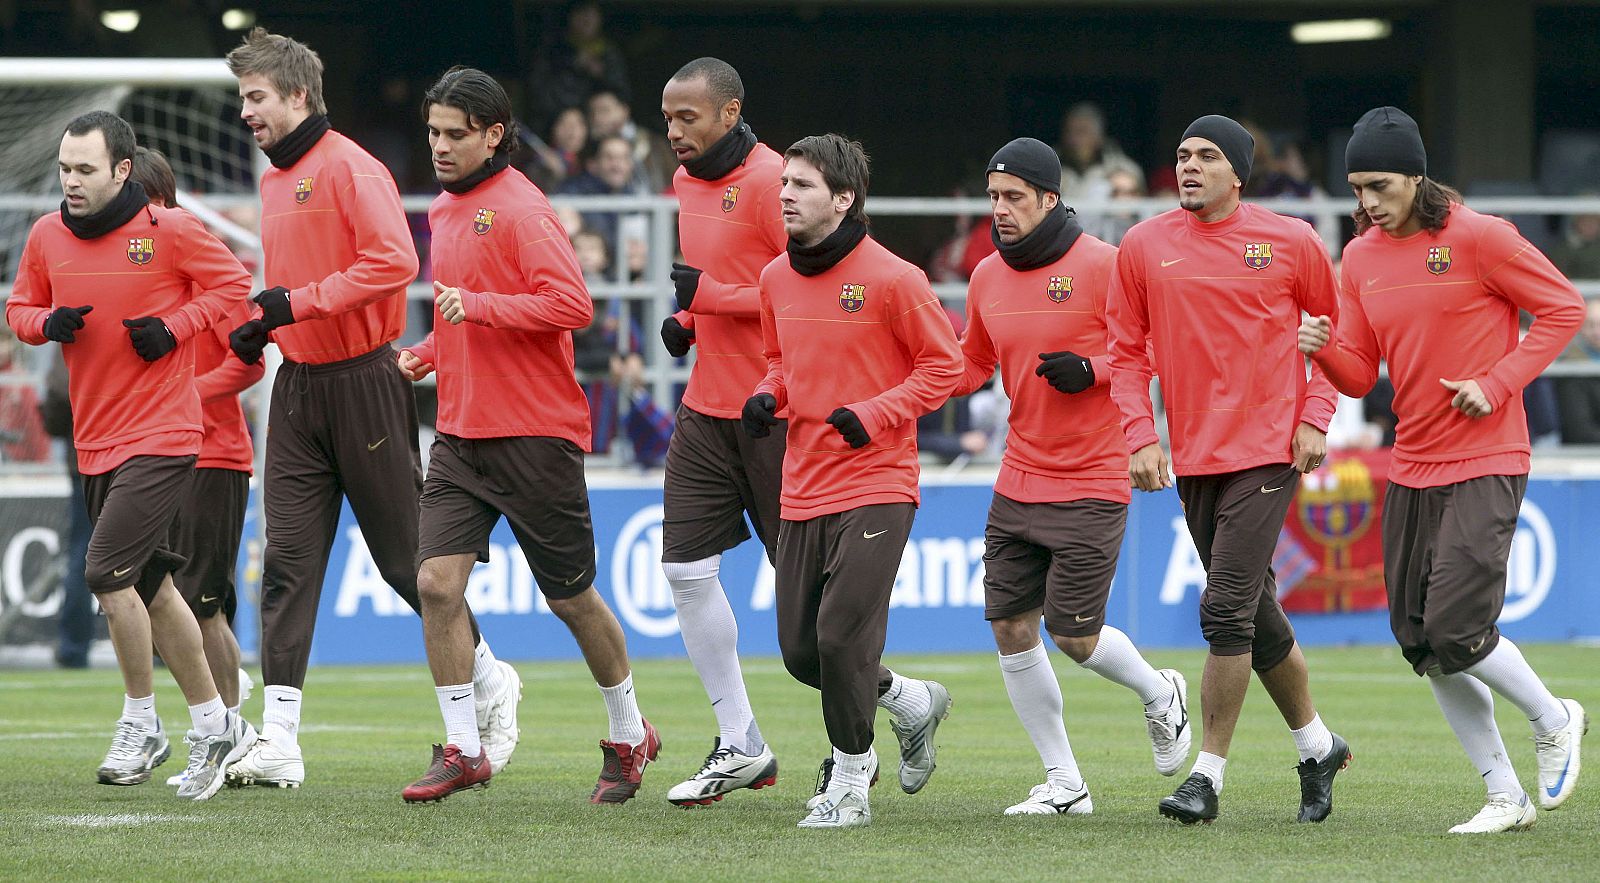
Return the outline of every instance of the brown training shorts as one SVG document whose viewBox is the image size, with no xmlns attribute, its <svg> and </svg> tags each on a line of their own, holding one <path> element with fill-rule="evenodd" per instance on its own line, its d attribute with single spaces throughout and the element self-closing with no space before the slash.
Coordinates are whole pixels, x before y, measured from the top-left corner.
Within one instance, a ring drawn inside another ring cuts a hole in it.
<svg viewBox="0 0 1600 883">
<path fill-rule="evenodd" d="M 193 479 L 196 455 L 181 456 L 134 456 L 107 473 L 83 476 L 86 507 L 93 529 L 86 557 L 85 580 L 91 592 L 102 594 L 133 586 L 147 605 L 153 600 L 166 575 L 180 569 L 185 559 L 169 546 L 168 533 L 171 523 L 178 514 Z"/>
<path fill-rule="evenodd" d="M 780 498 L 787 423 L 779 423 L 765 439 L 751 439 L 742 429 L 739 420 L 711 417 L 680 405 L 666 460 L 663 494 L 663 563 L 683 563 L 699 561 L 738 546 L 750 537 L 746 515 L 766 548 L 769 561 L 774 561 L 780 522 Z"/>
<path fill-rule="evenodd" d="M 231 624 L 236 607 L 235 573 L 249 493 L 249 473 L 233 469 L 197 468 L 190 488 L 168 533 L 167 545 L 188 561 L 172 574 L 176 588 L 198 618 L 205 619 L 221 611 Z"/>
<path fill-rule="evenodd" d="M 1100 633 L 1124 534 L 1128 504 L 1087 498 L 1070 502 L 1022 503 L 996 493 L 993 497 L 986 528 L 984 560 L 985 618 L 990 621 L 1013 617 L 1043 608 L 1046 627 L 1051 636 L 1086 637 Z"/>
</svg>

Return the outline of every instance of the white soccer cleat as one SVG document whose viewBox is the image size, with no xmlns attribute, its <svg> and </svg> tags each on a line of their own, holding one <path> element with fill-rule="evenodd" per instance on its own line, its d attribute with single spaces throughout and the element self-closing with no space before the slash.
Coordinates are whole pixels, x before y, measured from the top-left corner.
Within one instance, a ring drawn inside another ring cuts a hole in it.
<svg viewBox="0 0 1600 883">
<path fill-rule="evenodd" d="M 241 705 L 252 696 L 254 685 L 253 680 L 245 669 L 241 667 L 238 672 L 239 676 L 239 683 L 238 698 Z"/>
<path fill-rule="evenodd" d="M 832 775 L 835 763 L 831 756 L 823 760 L 819 769 L 813 796 L 807 800 L 806 807 L 809 810 L 813 809 L 823 801 L 832 786 Z M 879 780 L 880 774 L 880 768 L 875 751 L 872 756 L 872 764 L 869 774 L 869 788 L 875 786 Z"/>
<path fill-rule="evenodd" d="M 1534 737 L 1539 779 L 1539 806 L 1546 810 L 1554 810 L 1563 804 L 1575 788 L 1579 776 L 1581 739 L 1588 729 L 1588 717 L 1582 706 L 1573 699 L 1560 699 L 1570 718 L 1564 727 L 1547 735 Z"/>
<path fill-rule="evenodd" d="M 1525 830 L 1532 827 L 1537 822 L 1537 811 L 1525 793 L 1517 800 L 1497 794 L 1491 796 L 1487 804 L 1469 821 L 1452 827 L 1448 832 L 1454 834 L 1473 834 L 1496 833 Z"/>
<path fill-rule="evenodd" d="M 116 724 L 112 743 L 97 773 L 98 783 L 114 785 L 136 785 L 148 780 L 153 769 L 167 760 L 170 755 L 170 745 L 158 718 L 154 729 L 146 730 L 131 720 L 119 719 Z"/>
<path fill-rule="evenodd" d="M 516 669 L 507 662 L 497 660 L 495 664 L 500 674 L 501 689 L 493 695 L 475 701 L 476 719 L 482 746 L 490 762 L 491 775 L 497 774 L 507 765 L 520 737 L 517 713 L 522 691 L 522 683 Z"/>
<path fill-rule="evenodd" d="M 1162 776 L 1172 776 L 1186 764 L 1190 751 L 1193 734 L 1187 710 L 1186 681 L 1179 671 L 1165 668 L 1157 673 L 1172 685 L 1174 694 L 1169 706 L 1162 710 L 1145 712 L 1148 733 L 1151 741 L 1156 768 Z"/>
<path fill-rule="evenodd" d="M 778 764 L 769 746 L 764 745 L 756 755 L 747 755 L 723 746 L 719 737 L 699 772 L 669 790 L 668 799 L 673 804 L 684 807 L 707 805 L 722 799 L 725 794 L 743 788 L 758 790 L 776 783 Z"/>
<path fill-rule="evenodd" d="M 903 721 L 891 715 L 891 727 L 899 742 L 901 759 L 899 779 L 902 790 L 908 794 L 915 794 L 924 787 L 936 768 L 936 748 L 934 738 L 940 723 L 949 717 L 951 698 L 947 689 L 937 681 L 927 680 L 925 682 L 930 694 L 930 711 L 917 720 Z"/>
<path fill-rule="evenodd" d="M 1030 815 L 1091 814 L 1093 810 L 1092 800 L 1086 784 L 1077 790 L 1047 782 L 1031 788 L 1027 799 L 1006 809 L 1003 815 Z"/>
<path fill-rule="evenodd" d="M 246 753 L 227 767 L 225 775 L 227 784 L 231 787 L 257 786 L 285 788 L 298 788 L 303 784 L 305 776 L 301 750 L 297 743 L 283 743 L 260 736 Z"/>
<path fill-rule="evenodd" d="M 810 809 L 809 814 L 798 823 L 798 827 L 809 829 L 831 829 L 870 826 L 871 816 L 866 789 L 841 786 L 824 792 Z"/>
<path fill-rule="evenodd" d="M 257 734 L 253 727 L 240 716 L 229 712 L 223 733 L 201 737 L 192 729 L 184 739 L 190 747 L 189 763 L 177 791 L 177 796 L 198 801 L 209 799 L 222 787 L 228 767 L 244 756 L 257 741 Z"/>
</svg>

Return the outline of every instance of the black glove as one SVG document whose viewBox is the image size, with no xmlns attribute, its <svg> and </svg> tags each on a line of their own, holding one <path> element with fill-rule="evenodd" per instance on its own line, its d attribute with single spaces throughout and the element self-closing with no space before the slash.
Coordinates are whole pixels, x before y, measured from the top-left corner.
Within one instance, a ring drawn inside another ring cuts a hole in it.
<svg viewBox="0 0 1600 883">
<path fill-rule="evenodd" d="M 46 338 L 61 343 L 75 343 L 75 331 L 83 328 L 85 324 L 83 317 L 92 312 L 93 306 L 84 306 L 80 307 L 58 307 L 47 316 L 43 330 Z"/>
<path fill-rule="evenodd" d="M 229 334 L 230 347 L 242 363 L 253 366 L 259 361 L 269 340 L 266 326 L 262 320 L 249 320 Z"/>
<path fill-rule="evenodd" d="M 847 408 L 839 407 L 827 418 L 826 422 L 834 427 L 849 445 L 853 448 L 860 448 L 866 446 L 871 440 L 867 431 L 856 414 Z"/>
<path fill-rule="evenodd" d="M 676 317 L 669 317 L 663 321 L 660 332 L 661 338 L 669 354 L 675 358 L 682 358 L 688 353 L 695 340 L 695 334 L 693 330 L 685 328 Z"/>
<path fill-rule="evenodd" d="M 670 276 L 675 288 L 675 296 L 680 310 L 689 311 L 694 298 L 697 291 L 702 271 L 698 269 L 687 265 L 673 262 Z"/>
<path fill-rule="evenodd" d="M 752 396 L 748 399 L 743 409 L 741 420 L 744 430 L 750 437 L 759 439 L 768 437 L 772 428 L 781 422 L 775 416 L 777 405 L 775 397 L 769 394 L 763 393 Z"/>
<path fill-rule="evenodd" d="M 1044 378 L 1057 391 L 1068 394 L 1080 393 L 1094 385 L 1095 377 L 1089 360 L 1069 351 L 1040 353 L 1041 364 L 1036 367 L 1036 375 Z"/>
<path fill-rule="evenodd" d="M 128 334 L 134 349 L 141 358 L 148 362 L 154 362 L 177 348 L 177 341 L 163 321 L 155 317 L 143 317 L 138 319 L 126 319 L 122 321 L 123 326 L 129 329 Z"/>
<path fill-rule="evenodd" d="M 252 299 L 263 309 L 265 331 L 294 323 L 295 319 L 290 305 L 288 289 L 279 286 L 263 291 Z"/>
</svg>

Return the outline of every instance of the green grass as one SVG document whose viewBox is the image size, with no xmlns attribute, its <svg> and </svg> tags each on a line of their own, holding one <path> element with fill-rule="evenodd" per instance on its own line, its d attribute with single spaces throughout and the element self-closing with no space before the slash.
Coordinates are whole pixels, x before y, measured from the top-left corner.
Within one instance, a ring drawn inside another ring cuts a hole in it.
<svg viewBox="0 0 1600 883">
<path fill-rule="evenodd" d="M 635 672 L 643 709 L 664 735 L 664 755 L 648 771 L 639 797 L 623 807 L 594 807 L 585 802 L 601 761 L 595 742 L 606 732 L 603 704 L 581 664 L 523 664 L 522 745 L 489 790 L 456 795 L 441 805 L 406 806 L 398 791 L 422 772 L 442 728 L 425 666 L 317 669 L 309 677 L 303 735 L 309 782 L 300 791 L 224 790 L 208 803 L 181 802 L 159 782 L 181 767 L 181 744 L 151 784 L 129 788 L 99 786 L 93 777 L 119 707 L 120 683 L 113 672 L 8 672 L 0 677 L 0 879 L 258 880 L 600 878 L 1077 879 L 1593 879 L 1600 868 L 1597 771 L 1567 804 L 1524 834 L 1462 839 L 1444 833 L 1482 805 L 1482 787 L 1422 684 L 1389 647 L 1311 651 L 1313 687 L 1323 717 L 1351 743 L 1356 762 L 1337 779 L 1335 815 L 1319 827 L 1294 824 L 1298 795 L 1293 744 L 1265 694 L 1254 686 L 1234 743 L 1219 822 L 1190 830 L 1157 817 L 1156 802 L 1179 782 L 1155 774 L 1136 698 L 1054 656 L 1066 698 L 1069 734 L 1096 801 L 1091 817 L 1005 818 L 998 813 L 1043 778 L 1037 757 L 1011 710 L 992 654 L 889 659 L 899 671 L 942 680 L 956 697 L 951 718 L 939 732 L 939 770 L 923 793 L 907 797 L 894 786 L 894 737 L 880 716 L 878 751 L 885 760 L 885 779 L 873 792 L 874 823 L 868 830 L 806 833 L 795 828 L 826 746 L 816 695 L 792 682 L 775 659 L 747 660 L 746 673 L 761 722 L 783 765 L 777 788 L 736 794 L 710 807 L 682 811 L 665 803 L 667 787 L 698 769 L 715 729 L 704 695 L 687 661 L 642 661 Z M 1600 711 L 1600 648 L 1529 645 L 1525 653 L 1555 690 Z M 1534 763 L 1525 720 L 1502 701 L 1501 725 L 1524 784 L 1534 788 Z M 1198 707 L 1200 653 L 1152 652 L 1152 662 L 1185 670 Z M 158 680 L 160 711 L 173 734 L 187 728 L 180 699 L 170 682 Z M 259 693 L 246 710 L 259 721 Z"/>
</svg>

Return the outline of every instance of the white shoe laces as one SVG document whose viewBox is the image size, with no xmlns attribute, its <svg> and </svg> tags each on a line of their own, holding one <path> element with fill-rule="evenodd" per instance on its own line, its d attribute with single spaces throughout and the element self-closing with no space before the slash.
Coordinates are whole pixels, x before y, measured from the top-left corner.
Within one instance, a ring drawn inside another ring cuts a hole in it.
<svg viewBox="0 0 1600 883">
<path fill-rule="evenodd" d="M 107 760 L 127 760 L 136 758 L 141 753 L 145 737 L 144 731 L 140 730 L 135 722 L 119 719 L 114 734 L 112 744 L 107 756 Z"/>
</svg>

